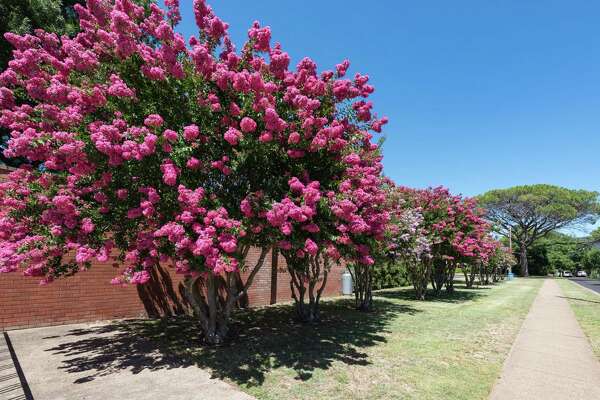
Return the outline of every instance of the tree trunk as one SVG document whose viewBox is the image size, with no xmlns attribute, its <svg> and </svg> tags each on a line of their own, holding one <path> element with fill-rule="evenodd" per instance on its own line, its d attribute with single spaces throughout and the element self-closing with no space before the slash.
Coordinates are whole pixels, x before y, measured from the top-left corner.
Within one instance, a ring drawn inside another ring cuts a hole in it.
<svg viewBox="0 0 600 400">
<path fill-rule="evenodd" d="M 368 266 L 360 264 L 356 264 L 349 267 L 348 268 L 354 282 L 355 304 L 357 310 L 364 312 L 372 311 L 373 296 L 372 293 L 372 277 L 371 268 Z"/>
<path fill-rule="evenodd" d="M 229 329 L 227 319 L 223 318 L 220 308 L 218 296 L 217 279 L 212 273 L 208 273 L 205 282 L 205 296 L 203 293 L 203 289 L 199 286 L 200 276 L 186 278 L 184 282 L 186 296 L 194 311 L 194 315 L 198 318 L 205 342 L 210 345 L 218 345 L 225 341 Z"/>
<path fill-rule="evenodd" d="M 454 292 L 454 285 L 453 285 L 455 277 L 456 267 L 456 262 L 454 261 L 450 261 L 449 263 L 447 276 L 446 283 L 446 290 L 449 294 Z"/>
<path fill-rule="evenodd" d="M 423 260 L 421 261 L 415 260 L 411 261 L 407 261 L 407 265 L 409 269 L 409 277 L 413 285 L 415 292 L 415 298 L 418 300 L 425 300 L 426 296 L 427 287 L 431 276 L 431 260 Z"/>
<path fill-rule="evenodd" d="M 527 253 L 527 247 L 524 243 L 520 243 L 520 260 L 521 274 L 524 278 L 529 276 L 528 266 Z"/>
<path fill-rule="evenodd" d="M 440 259 L 436 259 L 433 263 L 433 270 L 431 276 L 431 280 L 432 286 L 434 290 L 434 294 L 437 296 L 441 291 L 444 285 L 447 281 L 447 268 L 446 261 Z"/>
<path fill-rule="evenodd" d="M 298 319 L 302 322 L 312 323 L 320 321 L 320 299 L 327 283 L 328 275 L 330 268 L 330 262 L 327 256 L 321 256 L 320 250 L 316 256 L 311 256 L 301 265 L 298 264 L 294 265 L 294 260 L 290 257 L 286 257 L 289 272 L 291 277 L 290 284 L 291 293 L 295 303 L 296 312 Z M 308 303 L 306 303 L 306 295 L 308 295 Z"/>
<path fill-rule="evenodd" d="M 205 342 L 210 345 L 219 345 L 225 341 L 229 332 L 229 320 L 232 312 L 238 302 L 247 292 L 255 276 L 264 263 L 268 248 L 262 248 L 261 253 L 245 284 L 241 288 L 235 278 L 236 272 L 227 272 L 225 277 L 208 272 L 202 281 L 201 275 L 184 278 L 184 292 L 188 301 L 192 307 L 194 315 L 198 318 Z M 225 298 L 219 295 L 219 289 L 224 288 Z"/>
<path fill-rule="evenodd" d="M 277 302 L 278 268 L 278 264 L 279 254 L 278 250 L 275 246 L 272 250 L 271 273 L 271 287 L 270 300 L 270 304 L 274 304 Z"/>
<path fill-rule="evenodd" d="M 464 277 L 465 275 L 465 280 L 466 288 L 472 288 L 474 284 L 476 275 L 476 273 L 478 266 L 474 265 L 471 263 L 466 263 L 462 266 Z"/>
</svg>

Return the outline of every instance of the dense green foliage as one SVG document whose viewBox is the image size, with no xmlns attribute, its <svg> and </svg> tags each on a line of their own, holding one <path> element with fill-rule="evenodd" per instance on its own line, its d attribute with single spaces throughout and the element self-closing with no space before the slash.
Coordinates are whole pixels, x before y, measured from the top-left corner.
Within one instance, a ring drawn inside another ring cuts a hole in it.
<svg viewBox="0 0 600 400">
<path fill-rule="evenodd" d="M 553 232 L 538 240 L 532 244 L 528 251 L 528 259 L 529 271 L 531 275 L 539 275 L 543 276 L 549 274 L 559 273 L 563 271 L 569 271 L 573 273 L 580 270 L 585 270 L 589 275 L 598 276 L 600 272 L 600 249 L 596 248 L 591 245 L 592 241 L 592 237 L 577 238 L 564 234 Z M 519 266 L 517 266 L 515 272 L 519 272 Z"/>
<path fill-rule="evenodd" d="M 409 284 L 406 267 L 402 262 L 397 261 L 393 262 L 388 262 L 381 265 L 377 268 L 373 270 L 373 289 L 381 289 L 395 287 L 405 286 Z"/>
</svg>

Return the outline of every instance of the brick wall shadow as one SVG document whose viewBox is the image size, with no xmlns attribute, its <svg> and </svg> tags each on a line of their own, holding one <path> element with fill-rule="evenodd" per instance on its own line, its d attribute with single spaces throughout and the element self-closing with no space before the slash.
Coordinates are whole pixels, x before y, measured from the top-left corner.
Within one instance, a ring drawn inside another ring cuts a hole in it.
<svg viewBox="0 0 600 400">
<path fill-rule="evenodd" d="M 152 270 L 151 275 L 151 279 L 146 285 L 137 285 L 137 291 L 146 313 L 151 318 L 155 318 L 179 315 L 183 315 L 190 312 L 190 306 L 185 297 L 183 290 L 184 290 L 182 282 L 174 283 L 170 273 L 162 265 Z"/>
</svg>

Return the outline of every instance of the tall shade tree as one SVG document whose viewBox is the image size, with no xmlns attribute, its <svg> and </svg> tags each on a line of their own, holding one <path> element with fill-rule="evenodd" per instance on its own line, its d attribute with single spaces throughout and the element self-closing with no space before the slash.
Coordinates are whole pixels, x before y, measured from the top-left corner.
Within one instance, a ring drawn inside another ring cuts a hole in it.
<svg viewBox="0 0 600 400">
<path fill-rule="evenodd" d="M 180 18 L 178 0 L 165 0 L 166 10 L 153 3 L 148 7 L 131 0 L 87 0 L 86 6 L 74 5 L 80 20 L 80 32 L 73 38 L 37 30 L 34 35 L 4 34 L 15 49 L 7 70 L 0 74 L 0 124 L 11 131 L 6 156 L 23 158 L 44 168 L 19 168 L 0 187 L 0 273 L 23 269 L 26 275 L 40 276 L 45 283 L 86 270 L 95 259 L 125 264 L 124 272 L 112 281 L 116 284 L 143 284 L 149 281 L 153 267 L 168 265 L 185 276 L 186 293 L 207 342 L 217 344 L 227 338 L 229 317 L 239 299 L 246 293 L 269 250 L 276 247 L 287 260 L 298 312 L 302 320 L 318 320 L 318 303 L 331 265 L 341 258 L 373 266 L 371 250 L 383 234 L 388 219 L 380 186 L 382 164 L 377 144 L 370 139 L 387 121 L 376 117 L 367 98 L 374 90 L 365 74 L 345 79 L 350 62 L 344 61 L 331 70 L 318 73 L 316 63 L 306 57 L 292 70 L 289 56 L 278 44 L 271 46 L 271 30 L 255 22 L 248 31 L 248 41 L 237 51 L 228 34 L 228 27 L 203 0 L 192 2 L 198 33 L 187 40 L 173 30 Z M 260 256 L 251 262 L 247 256 L 251 247 L 259 249 Z M 239 285 L 238 272 L 248 271 L 247 281 Z M 19 95 L 27 98 L 25 105 L 15 100 Z"/>
<path fill-rule="evenodd" d="M 511 187 L 513 188 L 493 190 L 478 197 L 479 204 L 486 209 L 486 217 L 493 223 L 500 234 L 507 236 L 512 235 L 519 245 L 521 273 L 524 277 L 529 275 L 527 256 L 528 249 L 535 241 L 555 230 L 595 222 L 599 216 L 600 208 L 597 192 L 581 190 L 573 190 L 551 185 L 540 184 Z"/>
</svg>

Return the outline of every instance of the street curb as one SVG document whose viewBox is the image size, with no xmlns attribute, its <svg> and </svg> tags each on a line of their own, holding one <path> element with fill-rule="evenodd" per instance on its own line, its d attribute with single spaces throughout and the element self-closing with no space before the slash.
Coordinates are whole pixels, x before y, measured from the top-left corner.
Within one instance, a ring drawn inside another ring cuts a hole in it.
<svg viewBox="0 0 600 400">
<path fill-rule="evenodd" d="M 599 293 L 584 286 L 576 282 L 577 281 L 567 280 L 570 282 L 577 286 L 577 287 L 582 288 L 597 296 L 600 296 L 600 293 Z"/>
</svg>

